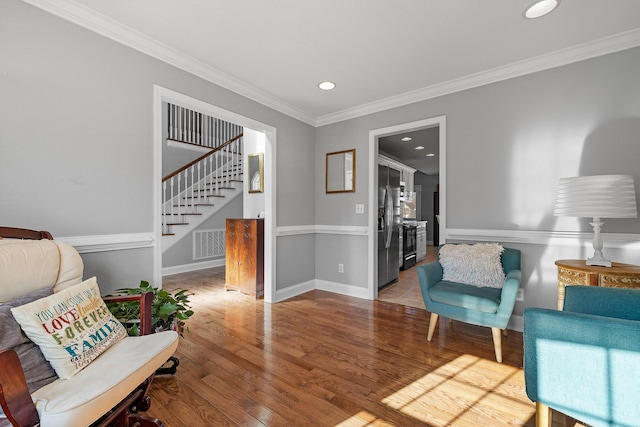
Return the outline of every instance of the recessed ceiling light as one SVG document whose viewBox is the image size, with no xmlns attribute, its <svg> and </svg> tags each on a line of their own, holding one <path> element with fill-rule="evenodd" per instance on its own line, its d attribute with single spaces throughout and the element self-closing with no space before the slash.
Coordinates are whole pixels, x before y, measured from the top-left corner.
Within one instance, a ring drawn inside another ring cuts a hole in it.
<svg viewBox="0 0 640 427">
<path fill-rule="evenodd" d="M 540 0 L 535 3 L 527 8 L 524 13 L 524 17 L 529 19 L 533 19 L 541 17 L 548 14 L 556 8 L 559 4 L 561 0 Z"/>
<path fill-rule="evenodd" d="M 421 150 L 425 148 L 426 147 L 420 146 L 415 147 L 416 150 Z"/>
<path fill-rule="evenodd" d="M 410 137 L 403 137 L 401 140 L 401 141 L 406 142 L 410 141 L 413 139 Z"/>
<path fill-rule="evenodd" d="M 328 91 L 334 89 L 336 85 L 333 82 L 329 81 L 323 81 L 325 82 L 321 82 L 318 86 L 320 89 Z"/>
<path fill-rule="evenodd" d="M 426 154 L 426 157 L 433 157 L 436 155 L 433 153 L 430 153 Z"/>
</svg>

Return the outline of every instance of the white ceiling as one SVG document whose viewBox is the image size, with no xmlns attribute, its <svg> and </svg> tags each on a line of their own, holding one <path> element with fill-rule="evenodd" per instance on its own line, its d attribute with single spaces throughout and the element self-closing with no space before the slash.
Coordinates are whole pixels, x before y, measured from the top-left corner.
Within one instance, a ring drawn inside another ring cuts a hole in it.
<svg viewBox="0 0 640 427">
<path fill-rule="evenodd" d="M 439 175 L 439 127 L 435 126 L 415 131 L 408 132 L 404 132 L 379 138 L 379 152 L 387 156 L 428 175 Z M 405 137 L 410 137 L 411 141 L 401 141 Z M 428 158 L 426 154 L 434 154 Z M 421 149 L 416 149 L 416 147 L 425 147 Z"/>
<path fill-rule="evenodd" d="M 535 20 L 523 19 L 523 11 L 533 0 L 324 0 L 244 0 L 240 1 L 204 0 L 24 0 L 30 3 L 162 58 L 181 62 L 181 66 L 250 97 L 312 124 L 319 125 L 460 89 L 609 52 L 640 45 L 640 0 L 562 0 L 557 10 L 545 17 Z M 319 90 L 316 85 L 323 80 L 335 81 L 337 88 L 328 92 Z"/>
</svg>

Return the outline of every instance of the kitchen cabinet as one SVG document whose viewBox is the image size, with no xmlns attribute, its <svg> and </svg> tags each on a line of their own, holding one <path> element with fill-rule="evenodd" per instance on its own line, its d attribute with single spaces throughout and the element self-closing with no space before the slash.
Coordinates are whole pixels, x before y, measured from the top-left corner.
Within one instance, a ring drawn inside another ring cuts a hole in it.
<svg viewBox="0 0 640 427">
<path fill-rule="evenodd" d="M 416 261 L 418 262 L 426 257 L 427 235 L 427 221 L 417 221 L 416 242 Z"/>
<path fill-rule="evenodd" d="M 229 290 L 236 290 L 246 294 L 255 296 L 257 299 L 263 297 L 264 293 L 264 219 L 233 219 L 227 218 L 226 223 L 226 231 L 225 236 L 226 240 L 225 288 Z"/>
<path fill-rule="evenodd" d="M 414 176 L 416 169 L 410 167 L 385 156 L 378 154 L 378 164 L 388 166 L 392 168 L 400 171 L 400 181 L 405 183 L 404 192 L 414 192 Z"/>
<path fill-rule="evenodd" d="M 415 191 L 414 188 L 414 176 L 415 170 L 413 169 L 403 169 L 405 170 L 401 170 L 401 181 L 405 183 L 405 191 L 407 192 L 411 192 Z"/>
</svg>

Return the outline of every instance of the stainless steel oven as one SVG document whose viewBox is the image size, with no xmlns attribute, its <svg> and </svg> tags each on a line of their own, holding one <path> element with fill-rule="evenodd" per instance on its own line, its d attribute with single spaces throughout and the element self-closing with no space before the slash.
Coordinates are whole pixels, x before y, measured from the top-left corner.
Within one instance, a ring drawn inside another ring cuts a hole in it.
<svg viewBox="0 0 640 427">
<path fill-rule="evenodd" d="M 414 224 L 403 224 L 403 247 L 402 270 L 405 270 L 415 265 L 416 263 L 416 254 L 417 232 L 417 226 Z"/>
</svg>

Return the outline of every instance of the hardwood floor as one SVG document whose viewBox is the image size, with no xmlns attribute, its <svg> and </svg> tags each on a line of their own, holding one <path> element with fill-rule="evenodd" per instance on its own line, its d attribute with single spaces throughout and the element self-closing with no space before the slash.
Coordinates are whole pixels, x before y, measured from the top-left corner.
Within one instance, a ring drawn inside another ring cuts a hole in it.
<svg viewBox="0 0 640 427">
<path fill-rule="evenodd" d="M 312 291 L 277 304 L 267 304 L 236 292 L 224 290 L 224 267 L 164 277 L 164 289 L 188 288 L 195 293 L 192 299 L 196 314 L 187 322 L 190 330 L 181 340 L 177 352 L 180 362 L 176 376 L 157 376 L 151 388 L 152 406 L 148 414 L 164 421 L 166 426 L 366 426 L 501 426 L 534 425 L 534 404 L 525 396 L 522 366 L 522 333 L 510 332 L 503 342 L 504 364 L 495 363 L 490 329 L 441 320 L 433 342 L 426 341 L 429 316 L 425 310 L 382 301 L 370 301 L 319 291 Z"/>
</svg>

